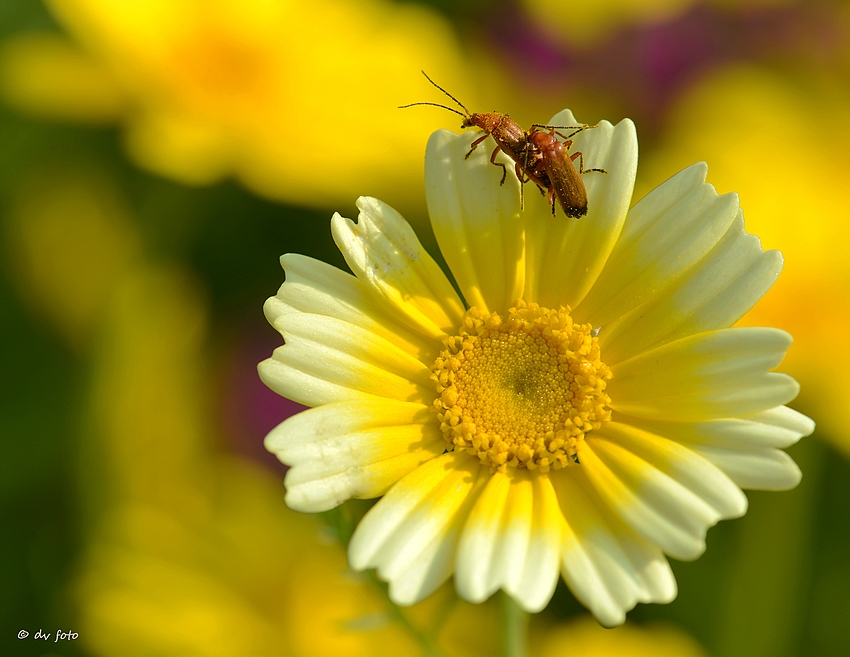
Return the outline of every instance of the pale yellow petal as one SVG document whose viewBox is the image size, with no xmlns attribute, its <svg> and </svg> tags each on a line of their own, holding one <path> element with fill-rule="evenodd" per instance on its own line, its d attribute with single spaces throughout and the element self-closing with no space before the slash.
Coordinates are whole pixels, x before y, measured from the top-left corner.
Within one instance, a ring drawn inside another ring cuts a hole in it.
<svg viewBox="0 0 850 657">
<path fill-rule="evenodd" d="M 496 143 L 489 137 L 466 159 L 472 142 L 483 135 L 476 130 L 459 135 L 442 129 L 431 136 L 426 152 L 425 169 L 426 189 L 429 213 L 437 241 L 468 305 L 477 307 L 484 312 L 503 311 L 512 305 L 523 293 L 525 268 L 523 219 L 520 210 L 520 184 L 514 172 L 514 162 L 502 153 L 496 161 L 505 165 L 508 171 L 504 184 L 500 186 L 503 169 L 488 161 Z"/>
<path fill-rule="evenodd" d="M 544 608 L 553 596 L 559 575 L 559 560 L 562 529 L 562 516 L 551 481 L 547 475 L 532 476 L 532 482 L 534 499 L 531 537 L 527 553 L 524 571 L 516 584 L 506 589 L 528 611 L 535 612 Z"/>
<path fill-rule="evenodd" d="M 613 364 L 654 347 L 694 334 L 729 327 L 750 310 L 775 282 L 783 266 L 782 254 L 777 251 L 764 252 L 758 239 L 744 230 L 743 214 L 739 211 L 734 222 L 715 248 L 670 287 L 620 318 L 603 327 L 598 337 L 607 363 Z"/>
<path fill-rule="evenodd" d="M 675 341 L 636 356 L 611 368 L 615 376 L 608 386 L 612 408 L 629 415 L 668 420 L 702 420 L 755 413 L 784 404 L 796 397 L 799 385 L 790 376 L 768 371 L 778 366 L 791 343 L 791 337 L 782 330 L 762 328 L 734 328 L 699 334 Z"/>
<path fill-rule="evenodd" d="M 409 224 L 394 210 L 377 199 L 362 197 L 356 202 L 360 212 L 357 224 L 336 214 L 332 220 L 332 230 L 335 241 L 350 268 L 384 310 L 403 323 L 431 338 L 441 339 L 448 334 L 453 334 L 461 322 L 465 311 L 463 304 L 437 264 L 422 246 Z"/>
<path fill-rule="evenodd" d="M 456 584 L 459 595 L 470 602 L 482 602 L 500 588 L 512 596 L 523 609 L 532 612 L 541 611 L 550 600 L 557 582 L 561 519 L 554 492 L 547 476 L 513 469 L 507 473 L 495 472 L 473 507 L 464 526 L 458 548 Z"/>
<path fill-rule="evenodd" d="M 636 533 L 613 511 L 603 502 L 582 466 L 552 473 L 551 477 L 564 519 L 562 546 L 562 573 L 570 589 L 579 600 L 590 609 L 601 624 L 607 627 L 621 624 L 625 619 L 625 613 L 639 602 L 669 602 L 676 597 L 677 586 L 670 566 L 659 548 Z"/>
<path fill-rule="evenodd" d="M 715 511 L 719 517 L 725 519 L 743 516 L 747 509 L 747 499 L 738 486 L 708 460 L 693 450 L 660 434 L 656 434 L 622 422 L 608 422 L 599 430 L 599 435 L 627 450 L 647 465 L 659 471 L 698 497 Z"/>
<path fill-rule="evenodd" d="M 786 406 L 778 406 L 769 410 L 747 416 L 746 419 L 790 432 L 796 436 L 792 441 L 784 444 L 776 444 L 777 447 L 784 447 L 795 443 L 799 438 L 810 435 L 815 431 L 816 425 L 812 419 L 793 409 Z"/>
<path fill-rule="evenodd" d="M 596 280 L 615 244 L 630 205 L 637 165 L 637 140 L 634 124 L 627 118 L 615 126 L 604 120 L 596 128 L 584 130 L 573 137 L 572 153 L 583 152 L 585 168 L 604 168 L 608 173 L 590 172 L 582 175 L 588 198 L 588 214 L 580 219 L 570 219 L 557 207 L 555 216 L 541 209 L 544 204 L 539 202 L 530 204 L 527 220 L 527 256 L 526 297 L 550 308 L 566 305 L 574 307 L 582 300 Z M 553 125 L 576 125 L 575 118 L 566 110 L 552 118 Z M 538 194 L 529 192 L 527 196 L 531 199 Z"/>
<path fill-rule="evenodd" d="M 367 287 L 354 276 L 328 264 L 299 254 L 287 254 L 281 257 L 281 263 L 286 273 L 286 280 L 275 295 L 267 300 L 263 308 L 268 321 L 281 332 L 279 321 L 283 315 L 294 312 L 301 312 L 332 317 L 353 324 L 385 339 L 423 362 L 431 363 L 439 352 L 442 345 L 437 341 L 428 339 L 420 333 L 406 327 L 381 309 L 378 303 L 368 292 Z"/>
<path fill-rule="evenodd" d="M 780 406 L 765 411 L 740 417 L 688 422 L 669 422 L 635 417 L 616 415 L 615 419 L 690 445 L 706 445 L 720 447 L 763 448 L 761 447 L 784 448 L 793 445 L 803 437 L 812 434 L 815 428 L 814 422 L 797 411 L 784 406 Z"/>
<path fill-rule="evenodd" d="M 577 320 L 602 326 L 632 310 L 648 299 L 660 293 L 707 254 L 725 234 L 738 213 L 738 198 L 736 194 L 718 195 L 713 187 L 705 182 L 707 166 L 702 162 L 687 168 L 652 191 L 630 210 L 619 238 L 602 272 L 588 295 L 576 309 L 574 314 Z"/>
<path fill-rule="evenodd" d="M 720 515 L 704 501 L 671 478 L 653 467 L 629 451 L 613 442 L 600 437 L 588 437 L 579 453 L 582 467 L 595 489 L 606 504 L 639 534 L 673 557 L 683 560 L 693 560 L 704 552 L 706 530 L 720 519 Z"/>
<path fill-rule="evenodd" d="M 477 460 L 465 454 L 449 453 L 426 462 L 401 479 L 366 515 L 357 527 L 349 545 L 349 561 L 353 569 L 377 568 L 379 576 L 389 582 L 391 599 L 398 604 L 407 605 L 423 599 L 439 587 L 452 574 L 458 537 L 469 510 L 490 474 Z"/>
<path fill-rule="evenodd" d="M 725 473 L 741 488 L 768 490 L 786 490 L 794 487 L 800 481 L 801 471 L 789 456 L 777 448 L 790 446 L 814 430 L 814 422 L 787 407 L 778 407 L 768 411 L 739 418 L 727 418 L 697 422 L 669 422 L 623 417 L 624 421 L 680 443 L 709 460 Z"/>
<path fill-rule="evenodd" d="M 422 405 L 383 399 L 338 402 L 307 410 L 288 419 L 271 431 L 265 439 L 265 446 L 284 463 L 291 466 L 285 481 L 287 488 L 286 502 L 289 507 L 302 512 L 326 511 L 351 498 L 368 498 L 380 496 L 402 477 L 426 461 L 444 452 L 445 446 L 433 409 Z"/>
<path fill-rule="evenodd" d="M 789 490 L 797 486 L 802 478 L 802 472 L 790 456 L 781 450 L 768 448 L 734 449 L 703 445 L 692 448 L 698 453 L 714 464 L 725 473 L 739 486 L 747 489 L 780 491 Z"/>
<path fill-rule="evenodd" d="M 496 570 L 498 559 L 497 547 L 502 527 L 502 521 L 511 491 L 511 483 L 508 474 L 495 472 L 490 478 L 471 511 L 464 528 L 459 545 L 457 561 L 456 585 L 459 595 L 470 602 L 479 603 L 490 597 L 499 587 L 501 573 Z"/>
<path fill-rule="evenodd" d="M 272 357 L 260 363 L 258 370 L 263 381 L 276 392 L 294 401 L 310 406 L 362 397 L 364 393 L 397 400 L 430 403 L 434 396 L 433 383 L 429 380 L 430 370 L 418 360 L 377 335 L 348 323 L 325 316 L 302 313 L 291 313 L 281 317 L 285 345 L 275 350 Z"/>
</svg>

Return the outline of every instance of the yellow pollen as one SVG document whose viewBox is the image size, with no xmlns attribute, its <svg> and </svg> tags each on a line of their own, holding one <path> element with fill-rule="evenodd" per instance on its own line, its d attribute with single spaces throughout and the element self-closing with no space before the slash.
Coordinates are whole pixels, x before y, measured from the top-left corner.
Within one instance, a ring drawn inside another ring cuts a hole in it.
<svg viewBox="0 0 850 657">
<path fill-rule="evenodd" d="M 496 312 L 486 316 L 474 307 L 469 309 L 457 335 L 446 339 L 444 349 L 431 367 L 438 396 L 434 403 L 444 436 L 450 449 L 465 450 L 493 468 L 504 471 L 508 466 L 548 472 L 578 463 L 579 446 L 588 432 L 597 429 L 612 417 L 605 388 L 612 375 L 608 367 L 601 362 L 597 338 L 592 336 L 590 324 L 574 324 L 568 307 L 552 310 L 518 300 L 505 319 Z"/>
</svg>

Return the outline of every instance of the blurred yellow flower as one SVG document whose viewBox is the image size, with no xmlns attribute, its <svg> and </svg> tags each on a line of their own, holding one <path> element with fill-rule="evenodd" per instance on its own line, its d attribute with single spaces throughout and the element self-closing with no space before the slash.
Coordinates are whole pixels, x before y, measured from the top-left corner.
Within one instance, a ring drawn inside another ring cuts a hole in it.
<svg viewBox="0 0 850 657">
<path fill-rule="evenodd" d="M 796 340 L 785 361 L 789 372 L 803 384 L 804 393 L 798 402 L 811 412 L 818 411 L 820 434 L 832 440 L 850 456 L 850 410 L 844 401 L 850 392 L 850 346 L 843 331 L 850 321 L 850 305 L 845 302 L 850 281 L 850 233 L 846 189 L 850 174 L 850 131 L 845 120 L 850 111 L 850 98 L 844 77 L 831 78 L 826 74 L 802 76 L 749 66 L 723 69 L 701 81 L 679 102 L 672 115 L 663 145 L 645 165 L 646 180 L 693 158 L 712 161 L 712 176 L 720 190 L 736 189 L 747 199 L 748 219 L 768 248 L 782 247 L 787 265 L 777 284 L 741 322 L 750 325 L 772 324 L 792 332 Z"/>
<path fill-rule="evenodd" d="M 544 197 L 528 193 L 523 212 L 516 175 L 500 186 L 500 172 L 487 161 L 492 145 L 465 157 L 476 134 L 434 133 L 426 151 L 426 184 L 432 227 L 464 300 L 397 212 L 377 199 L 360 198 L 357 224 L 336 214 L 331 223 L 334 239 L 355 276 L 293 253 L 280 258 L 288 277 L 264 311 L 285 342 L 260 367 L 261 378 L 277 393 L 313 408 L 283 422 L 267 436 L 266 446 L 288 465 L 286 504 L 307 513 L 328 510 L 351 498 L 383 497 L 362 520 L 349 545 L 349 561 L 355 569 L 377 568 L 397 604 L 412 604 L 428 596 L 454 574 L 457 591 L 466 601 L 481 602 L 502 588 L 526 611 L 539 611 L 550 601 L 560 572 L 578 599 L 605 625 L 619 625 L 636 602 L 670 602 L 677 588 L 666 557 L 695 560 L 705 549 L 705 532 L 720 519 L 743 516 L 748 502 L 740 488 L 787 489 L 799 483 L 800 471 L 782 449 L 814 430 L 812 421 L 785 406 L 800 390 L 792 377 L 775 372 L 792 340 L 785 331 L 763 328 L 729 329 L 772 286 L 783 264 L 779 252 L 766 253 L 745 229 L 736 194 L 718 196 L 700 164 L 685 169 L 629 208 L 637 165 L 635 125 L 626 120 L 614 127 L 606 121 L 573 137 L 585 160 L 608 172 L 584 177 L 590 212 L 580 221 L 552 215 Z M 553 125 L 578 125 L 566 110 L 550 120 Z"/>
<path fill-rule="evenodd" d="M 397 109 L 399 105 L 422 99 L 429 89 L 418 72 L 422 68 L 475 104 L 475 92 L 469 88 L 474 56 L 462 52 L 448 24 L 435 12 L 420 5 L 379 0 L 317 0 L 311 3 L 225 0 L 155 0 L 129 3 L 115 0 L 48 0 L 48 7 L 94 59 L 88 70 L 106 71 L 92 84 L 93 73 L 81 81 L 77 105 L 92 105 L 106 97 L 103 115 L 112 115 L 118 98 L 127 98 L 123 120 L 130 157 L 146 168 L 188 183 L 208 183 L 232 175 L 260 194 L 292 203 L 321 207 L 347 202 L 364 188 L 413 207 L 421 204 L 421 145 L 436 125 L 456 125 L 453 117 Z M 37 106 L 40 113 L 61 114 L 75 76 L 64 76 L 52 104 L 43 92 L 59 71 L 69 68 L 56 56 L 61 48 L 53 39 L 27 37 L 24 43 L 6 50 L 7 85 L 6 96 L 23 108 Z M 76 66 L 81 58 L 65 45 Z M 102 89 L 106 79 L 112 79 L 113 91 Z M 77 115 L 73 101 L 67 113 L 70 119 Z"/>
<path fill-rule="evenodd" d="M 597 0 L 593 2 L 570 3 L 557 0 L 522 0 L 523 7 L 536 22 L 540 29 L 553 39 L 579 48 L 590 47 L 614 35 L 619 31 L 630 27 L 656 25 L 672 21 L 702 3 L 692 0 Z M 757 6 L 791 4 L 793 0 L 709 0 L 709 3 L 737 11 L 742 6 Z"/>
<path fill-rule="evenodd" d="M 648 24 L 665 22 L 683 13 L 697 2 L 694 0 L 598 0 L 594 2 L 567 3 L 550 0 L 523 0 L 522 4 L 543 30 L 553 38 L 580 47 L 587 46 L 608 36 L 619 28 L 634 24 Z"/>
<path fill-rule="evenodd" d="M 63 37 L 48 33 L 28 33 L 7 40 L 0 45 L 0 94 L 5 102 L 27 112 L 47 118 L 71 120 L 89 123 L 101 123 L 114 122 L 127 110 L 126 99 L 109 72 L 89 55 Z"/>
<path fill-rule="evenodd" d="M 40 170 L 21 184 L 10 209 L 5 227 L 9 250 L 8 257 L 9 273 L 20 289 L 21 297 L 35 313 L 54 325 L 73 346 L 82 350 L 102 318 L 102 314 L 114 287 L 115 281 L 134 266 L 139 255 L 140 244 L 125 204 L 109 179 L 97 172 L 83 168 L 73 172 L 53 169 Z"/>
<path fill-rule="evenodd" d="M 603 629 L 589 618 L 580 618 L 553 629 L 544 635 L 536 644 L 533 651 L 534 657 L 562 657 L 566 655 L 575 655 L 581 657 L 708 657 L 706 653 L 695 640 L 676 628 L 666 625 L 641 627 L 629 624 L 613 629 Z"/>
</svg>

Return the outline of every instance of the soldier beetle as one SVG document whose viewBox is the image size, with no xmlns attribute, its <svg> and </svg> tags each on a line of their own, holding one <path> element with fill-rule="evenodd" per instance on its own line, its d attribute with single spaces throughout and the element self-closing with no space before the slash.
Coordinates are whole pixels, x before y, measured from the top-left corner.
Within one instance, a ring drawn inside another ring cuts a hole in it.
<svg viewBox="0 0 850 657">
<path fill-rule="evenodd" d="M 567 217 L 579 218 L 587 214 L 587 197 L 585 188 L 579 174 L 591 171 L 606 172 L 602 169 L 584 169 L 582 152 L 570 153 L 571 137 L 581 131 L 596 126 L 552 126 L 541 124 L 533 124 L 531 133 L 527 132 L 507 114 L 497 112 L 483 113 L 473 113 L 455 97 L 436 83 L 423 71 L 424 75 L 429 82 L 456 103 L 464 112 L 439 103 L 421 102 L 404 105 L 399 108 L 427 105 L 442 108 L 463 117 L 461 128 L 477 127 L 486 133 L 474 141 L 464 158 L 468 158 L 478 145 L 491 135 L 496 143 L 490 158 L 491 163 L 503 169 L 500 185 L 504 184 L 507 173 L 507 165 L 494 161 L 500 151 L 506 153 L 514 162 L 517 177 L 522 184 L 532 181 L 547 194 L 554 215 L 556 197 Z M 568 135 L 557 132 L 556 128 L 579 127 Z M 579 157 L 579 167 L 578 172 L 572 162 Z M 563 142 L 559 141 L 555 135 L 563 137 Z M 545 127 L 549 132 L 538 130 Z"/>
<path fill-rule="evenodd" d="M 462 112 L 442 104 L 426 102 L 418 102 L 399 107 L 406 108 L 422 105 L 440 107 L 463 117 L 461 128 L 477 127 L 484 131 L 484 135 L 472 142 L 471 147 L 465 157 L 468 158 L 478 145 L 491 135 L 496 143 L 490 158 L 491 163 L 503 169 L 500 185 L 504 184 L 507 172 L 507 165 L 494 161 L 500 151 L 505 153 L 514 161 L 517 176 L 521 183 L 531 180 L 547 191 L 551 186 L 547 173 L 541 165 L 542 154 L 530 144 L 527 132 L 507 114 L 497 112 L 483 113 L 472 113 L 455 97 L 436 83 L 423 71 L 423 74 L 430 83 L 455 102 L 464 111 Z"/>
<path fill-rule="evenodd" d="M 529 141 L 540 154 L 540 159 L 535 162 L 535 174 L 546 173 L 550 183 L 548 190 L 548 199 L 554 216 L 556 197 L 567 217 L 580 218 L 588 213 L 588 205 L 586 189 L 580 175 L 587 172 L 596 172 L 607 173 L 603 168 L 584 169 L 583 153 L 579 151 L 570 154 L 569 149 L 572 145 L 572 137 L 579 132 L 595 126 L 584 125 L 568 135 L 558 132 L 556 128 L 565 126 L 553 126 L 534 124 L 529 135 Z M 579 166 L 577 170 L 573 162 L 579 158 Z M 555 135 L 563 137 L 565 141 L 559 141 Z M 548 128 L 548 133 L 538 128 Z"/>
</svg>

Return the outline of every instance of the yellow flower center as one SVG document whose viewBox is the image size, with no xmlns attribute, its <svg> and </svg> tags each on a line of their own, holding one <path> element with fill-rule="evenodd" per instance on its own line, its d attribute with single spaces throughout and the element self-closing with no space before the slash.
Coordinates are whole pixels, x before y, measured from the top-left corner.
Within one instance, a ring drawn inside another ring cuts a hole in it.
<svg viewBox="0 0 850 657">
<path fill-rule="evenodd" d="M 451 449 L 464 449 L 495 469 L 503 470 L 507 467 L 547 470 L 563 468 L 578 462 L 577 451 L 586 434 L 611 418 L 610 397 L 604 392 L 612 373 L 600 359 L 598 343 L 590 325 L 573 323 L 569 307 L 551 310 L 518 300 L 505 319 L 496 312 L 486 316 L 473 307 L 467 313 L 459 332 L 445 341 L 445 347 L 431 368 L 439 397 L 434 401 L 443 434 Z"/>
</svg>

